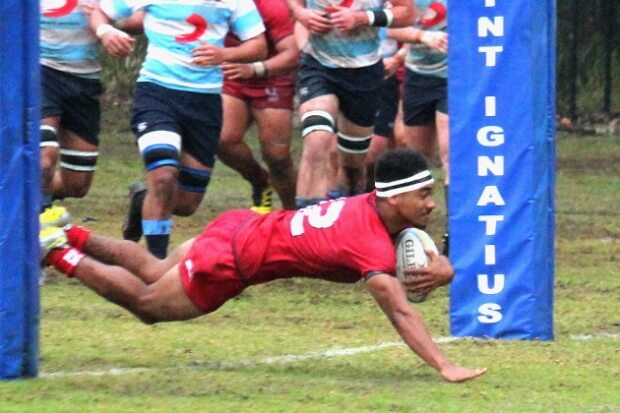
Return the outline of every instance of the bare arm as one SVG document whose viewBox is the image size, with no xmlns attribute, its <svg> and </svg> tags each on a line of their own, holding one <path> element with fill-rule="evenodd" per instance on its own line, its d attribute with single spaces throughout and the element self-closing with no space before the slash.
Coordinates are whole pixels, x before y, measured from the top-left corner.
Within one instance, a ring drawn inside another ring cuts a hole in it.
<svg viewBox="0 0 620 413">
<path fill-rule="evenodd" d="M 365 26 L 369 25 L 369 17 L 366 10 L 353 10 L 347 7 L 335 6 L 328 7 L 329 14 L 329 18 L 334 27 L 341 31 L 348 31 L 360 26 Z M 404 0 L 392 0 L 389 9 L 393 16 L 390 27 L 405 27 L 413 24 L 415 13 L 412 1 Z"/>
<path fill-rule="evenodd" d="M 106 52 L 112 56 L 119 57 L 123 57 L 129 55 L 133 50 L 135 39 L 123 31 L 112 26 L 113 21 L 98 7 L 90 8 L 89 17 L 89 24 L 92 29 L 100 40 Z"/>
<path fill-rule="evenodd" d="M 295 39 L 293 35 L 289 35 L 278 41 L 275 47 L 278 53 L 266 60 L 249 64 L 245 63 L 226 63 L 221 66 L 225 76 L 230 79 L 247 79 L 255 77 L 260 77 L 275 76 L 288 73 L 298 66 L 299 51 Z M 253 64 L 258 64 L 263 66 L 264 75 L 260 76 Z"/>
<path fill-rule="evenodd" d="M 307 9 L 305 0 L 287 0 L 287 3 L 294 19 L 304 26 L 311 34 L 317 35 L 321 35 L 332 29 L 332 23 L 326 16 L 324 12 L 317 10 Z"/>
<path fill-rule="evenodd" d="M 193 49 L 192 54 L 194 63 L 205 66 L 215 66 L 220 65 L 225 62 L 251 62 L 264 59 L 267 55 L 267 43 L 264 33 L 242 42 L 237 46 L 233 47 L 221 47 L 208 43 L 204 43 Z"/>
<path fill-rule="evenodd" d="M 448 36 L 446 32 L 438 31 L 429 31 L 411 27 L 405 27 L 407 28 L 388 29 L 388 36 L 402 43 L 421 43 L 431 48 L 443 53 L 447 53 L 448 43 Z"/>
<path fill-rule="evenodd" d="M 143 24 L 144 16 L 144 10 L 138 10 L 129 17 L 125 19 L 116 22 L 116 26 L 126 32 L 133 35 L 143 34 L 144 30 Z"/>
<path fill-rule="evenodd" d="M 444 379 L 450 382 L 460 382 L 475 378 L 485 373 L 487 369 L 469 369 L 455 365 L 444 355 L 434 342 L 429 334 L 419 313 L 413 309 L 407 300 L 402 286 L 396 278 L 387 274 L 379 274 L 367 281 L 366 286 L 390 321 L 407 345 L 422 359 L 441 374 Z"/>
</svg>

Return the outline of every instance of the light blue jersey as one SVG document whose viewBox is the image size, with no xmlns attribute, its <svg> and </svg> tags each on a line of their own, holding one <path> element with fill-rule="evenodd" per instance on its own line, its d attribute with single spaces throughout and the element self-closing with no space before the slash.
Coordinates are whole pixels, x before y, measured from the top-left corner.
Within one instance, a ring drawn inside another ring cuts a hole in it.
<svg viewBox="0 0 620 413">
<path fill-rule="evenodd" d="M 380 43 L 379 52 L 383 60 L 384 59 L 389 58 L 393 56 L 398 52 L 399 46 L 397 41 L 389 37 L 387 33 L 387 28 L 381 27 L 379 31 L 379 35 Z"/>
<path fill-rule="evenodd" d="M 88 18 L 83 9 L 83 5 L 93 0 L 40 0 L 40 63 L 53 69 L 89 78 L 98 78 L 101 68 L 98 61 L 99 49 L 99 41 L 88 25 Z"/>
<path fill-rule="evenodd" d="M 408 54 L 405 60 L 405 65 L 408 69 L 420 74 L 434 76 L 442 78 L 447 78 L 448 63 L 448 55 L 437 51 L 421 43 L 410 44 Z M 415 0 L 416 14 L 416 19 L 414 27 L 427 31 L 447 31 L 447 4 L 446 0 Z"/>
<path fill-rule="evenodd" d="M 380 40 L 378 35 L 379 27 L 363 26 L 347 32 L 341 32 L 337 30 L 332 30 L 321 36 L 311 34 L 304 51 L 312 56 L 323 65 L 327 67 L 350 68 L 366 67 L 378 62 L 382 57 L 379 51 Z M 354 0 L 350 7 L 354 10 L 382 10 L 386 1 L 382 0 Z M 326 7 L 341 4 L 343 0 L 307 0 L 306 8 L 324 11 Z"/>
<path fill-rule="evenodd" d="M 144 31 L 148 39 L 147 54 L 139 75 L 138 82 L 152 82 L 171 89 L 203 93 L 217 94 L 221 92 L 223 77 L 221 70 L 217 67 L 209 66 L 200 66 L 192 63 L 191 51 L 202 43 L 210 43 L 220 47 L 224 46 L 224 38 L 230 29 L 240 40 L 247 40 L 265 31 L 262 20 L 252 0 L 101 0 L 101 8 L 113 21 L 126 18 L 138 9 L 144 9 Z"/>
</svg>

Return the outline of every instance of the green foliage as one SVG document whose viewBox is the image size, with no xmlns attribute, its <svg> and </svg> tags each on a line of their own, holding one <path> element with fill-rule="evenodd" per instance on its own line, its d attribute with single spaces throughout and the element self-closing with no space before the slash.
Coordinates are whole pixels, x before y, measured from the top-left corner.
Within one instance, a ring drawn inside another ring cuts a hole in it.
<svg viewBox="0 0 620 413">
<path fill-rule="evenodd" d="M 610 72 L 611 70 L 611 111 L 620 111 L 620 48 L 620 8 L 616 0 L 587 1 L 583 0 L 563 0 L 558 2 L 557 53 L 557 65 L 558 113 L 568 114 L 570 110 L 571 96 L 571 84 L 575 79 L 577 91 L 577 112 L 601 112 L 604 108 L 604 95 L 606 62 L 605 57 L 606 53 L 611 53 Z M 572 65 L 576 65 L 576 73 L 573 73 Z M 574 57 L 573 48 L 577 49 Z"/>
<path fill-rule="evenodd" d="M 213 314 L 189 322 L 142 325 L 135 318 L 74 281 L 54 274 L 42 289 L 41 342 L 41 378 L 0 383 L 0 413 L 53 412 L 309 412 L 620 412 L 620 355 L 618 351 L 620 276 L 620 221 L 618 211 L 620 196 L 620 137 L 577 137 L 561 135 L 558 140 L 556 288 L 555 299 L 556 340 L 549 342 L 464 340 L 440 345 L 453 360 L 468 366 L 488 366 L 488 375 L 469 383 L 457 385 L 444 384 L 437 374 L 401 344 L 399 338 L 362 285 L 342 285 L 298 278 L 254 287 Z M 85 223 L 97 233 L 118 236 L 126 205 L 126 185 L 141 176 L 141 162 L 127 127 L 126 110 L 107 111 L 99 167 L 91 193 L 82 200 L 65 200 L 77 223 Z M 250 205 L 250 187 L 221 163 L 216 168 L 209 191 L 197 214 L 190 218 L 175 218 L 173 244 L 195 235 L 207 221 L 224 209 Z M 448 336 L 448 292 L 444 289 L 434 292 L 426 303 L 417 306 L 435 337 Z M 311 355 L 330 349 L 367 346 L 388 342 L 393 346 L 354 355 L 328 358 Z M 306 359 L 289 362 L 267 363 L 266 356 L 309 355 Z M 440 209 L 430 231 L 438 241 L 442 227 Z M 583 334 L 595 335 L 592 340 L 577 340 Z M 113 369 L 128 369 L 115 375 Z M 295 147 L 298 160 L 299 138 Z"/>
<path fill-rule="evenodd" d="M 146 52 L 147 42 L 145 36 L 137 36 L 136 46 L 134 52 L 129 56 L 125 58 L 115 58 L 103 53 L 101 57 L 103 66 L 102 81 L 105 86 L 107 100 L 114 101 L 127 101 L 131 99 L 138 73 Z"/>
</svg>

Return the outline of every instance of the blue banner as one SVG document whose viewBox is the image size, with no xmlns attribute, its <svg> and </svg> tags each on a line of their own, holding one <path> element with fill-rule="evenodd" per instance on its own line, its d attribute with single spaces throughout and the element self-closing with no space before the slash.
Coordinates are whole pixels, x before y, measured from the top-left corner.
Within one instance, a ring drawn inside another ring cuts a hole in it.
<svg viewBox="0 0 620 413">
<path fill-rule="evenodd" d="M 39 198 L 39 89 L 38 38 L 39 0 L 2 0 L 0 6 L 0 99 L 0 195 L 0 379 L 8 379 L 35 376 L 38 370 L 39 316 L 39 291 L 38 280 L 40 272 L 39 263 L 38 226 Z"/>
<path fill-rule="evenodd" d="M 451 288 L 450 318 L 452 335 L 512 339 L 553 339 L 553 325 L 555 142 L 555 0 L 532 1 L 472 0 L 449 2 L 449 105 L 451 129 L 449 207 L 450 253 L 456 272 Z"/>
</svg>

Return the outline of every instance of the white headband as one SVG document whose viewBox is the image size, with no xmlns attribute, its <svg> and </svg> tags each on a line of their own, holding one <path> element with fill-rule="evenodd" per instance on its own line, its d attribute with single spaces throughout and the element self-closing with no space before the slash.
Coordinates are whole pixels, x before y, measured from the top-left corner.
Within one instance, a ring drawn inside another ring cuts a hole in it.
<svg viewBox="0 0 620 413">
<path fill-rule="evenodd" d="M 416 190 L 420 188 L 428 185 L 434 182 L 434 180 L 429 170 L 425 170 L 410 177 L 388 182 L 375 182 L 376 194 L 379 197 L 388 197 Z"/>
</svg>

